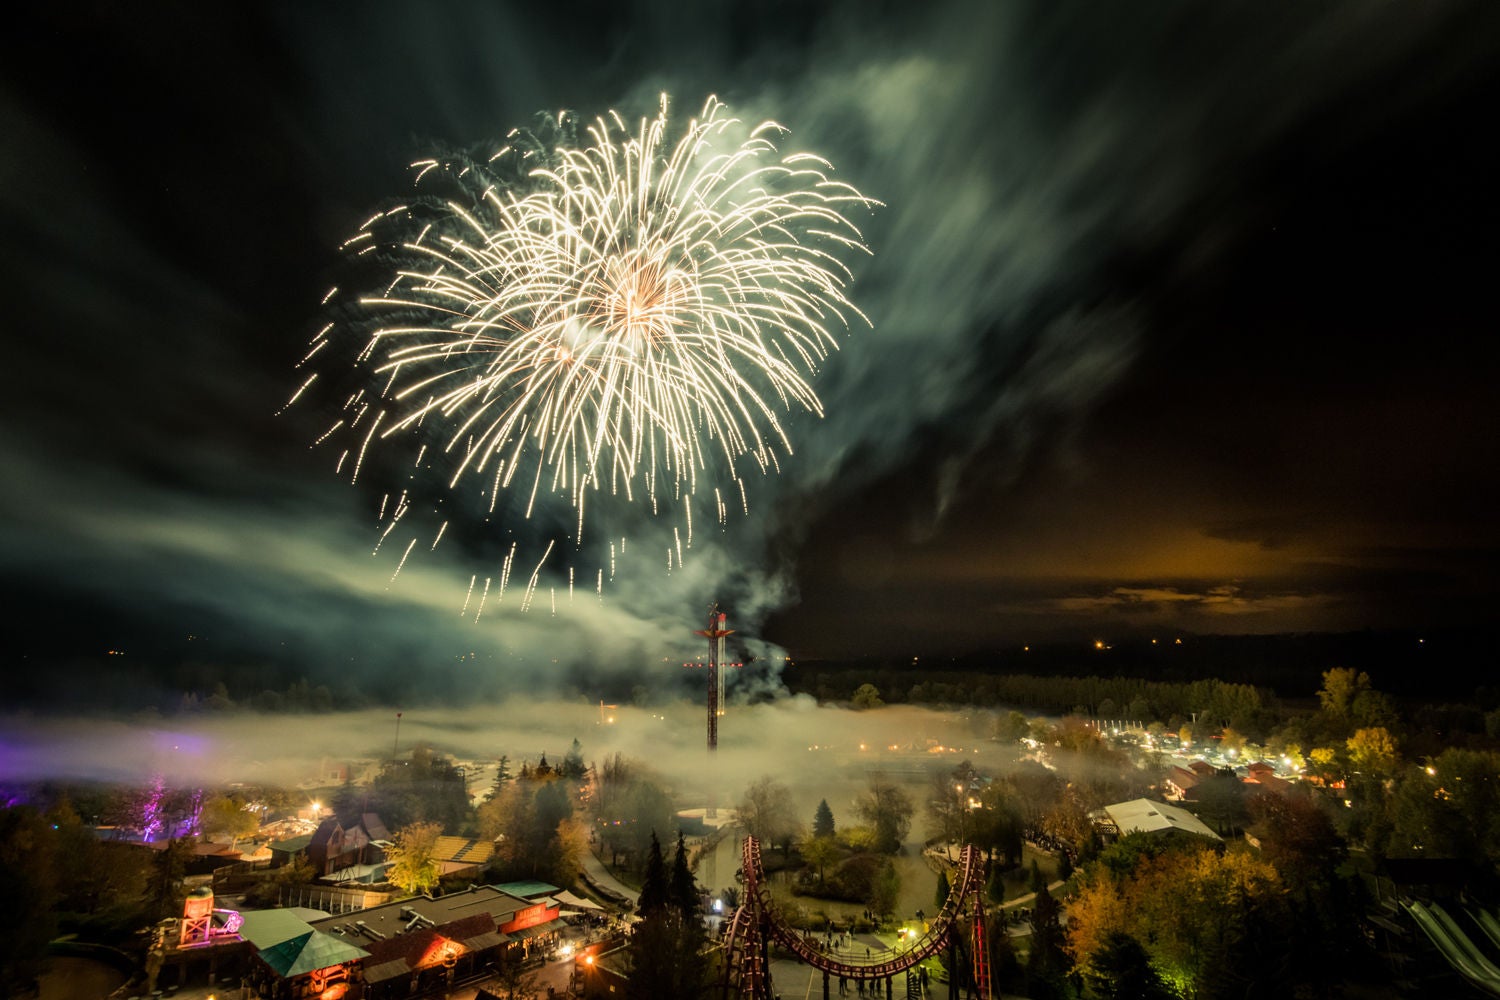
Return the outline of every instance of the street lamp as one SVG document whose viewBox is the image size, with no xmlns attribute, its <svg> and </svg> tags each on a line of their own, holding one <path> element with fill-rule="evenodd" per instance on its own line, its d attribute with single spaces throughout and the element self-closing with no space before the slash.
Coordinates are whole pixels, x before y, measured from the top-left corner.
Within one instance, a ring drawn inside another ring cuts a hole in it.
<svg viewBox="0 0 1500 1000">
<path fill-rule="evenodd" d="M 958 798 L 957 803 L 959 811 L 959 839 L 961 849 L 964 843 L 964 818 L 966 810 L 965 793 L 966 790 L 964 784 L 956 784 L 955 787 L 958 794 Z"/>
</svg>

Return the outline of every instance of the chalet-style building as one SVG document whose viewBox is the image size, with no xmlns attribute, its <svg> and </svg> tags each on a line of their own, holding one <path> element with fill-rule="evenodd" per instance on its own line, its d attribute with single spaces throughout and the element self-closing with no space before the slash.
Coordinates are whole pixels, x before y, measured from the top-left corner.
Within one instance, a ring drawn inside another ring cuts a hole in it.
<svg viewBox="0 0 1500 1000">
<path fill-rule="evenodd" d="M 306 857 L 312 865 L 317 876 L 324 877 L 356 865 L 375 865 L 384 860 L 385 855 L 381 844 L 390 840 L 390 834 L 377 814 L 365 813 L 347 827 L 336 817 L 325 818 L 313 833 L 273 842 L 269 845 L 271 854 L 271 867 L 279 867 L 291 863 L 298 856 Z"/>
</svg>

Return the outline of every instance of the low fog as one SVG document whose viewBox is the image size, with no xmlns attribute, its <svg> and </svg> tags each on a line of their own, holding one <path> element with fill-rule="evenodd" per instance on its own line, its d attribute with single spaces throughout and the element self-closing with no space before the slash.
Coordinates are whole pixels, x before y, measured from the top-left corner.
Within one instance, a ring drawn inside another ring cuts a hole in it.
<svg viewBox="0 0 1500 1000">
<path fill-rule="evenodd" d="M 1015 756 L 988 740 L 991 712 L 949 712 L 898 706 L 862 711 L 820 705 L 803 696 L 749 706 L 732 705 L 720 720 L 718 752 L 711 758 L 705 747 L 705 707 L 684 702 L 658 707 L 515 699 L 485 707 L 405 711 L 399 719 L 389 710 L 293 716 L 240 713 L 157 722 L 13 716 L 0 719 L 0 777 L 11 783 L 58 780 L 144 785 L 159 775 L 172 787 L 223 787 L 235 782 L 309 790 L 330 787 L 330 764 L 350 764 L 353 778 L 366 777 L 395 751 L 425 745 L 468 768 L 470 792 L 482 797 L 492 779 L 497 758 L 507 756 L 513 773 L 545 754 L 555 765 L 577 738 L 590 765 L 618 753 L 639 761 L 659 776 L 680 808 L 732 807 L 748 784 L 768 774 L 788 786 L 808 818 L 821 797 L 837 811 L 847 809 L 874 769 L 904 782 L 924 782 L 929 769 L 956 767 L 963 759 L 985 771 Z"/>
</svg>

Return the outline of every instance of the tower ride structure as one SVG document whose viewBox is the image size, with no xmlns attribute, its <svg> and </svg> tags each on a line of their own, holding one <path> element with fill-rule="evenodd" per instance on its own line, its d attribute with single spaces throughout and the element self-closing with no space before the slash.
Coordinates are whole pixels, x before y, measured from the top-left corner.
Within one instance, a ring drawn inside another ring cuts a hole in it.
<svg viewBox="0 0 1500 1000">
<path fill-rule="evenodd" d="M 722 711 L 721 706 L 724 700 L 725 638 L 736 631 L 726 627 L 727 617 L 716 602 L 710 608 L 708 615 L 708 627 L 695 633 L 708 639 L 709 647 L 707 690 L 707 749 L 711 753 L 717 750 L 718 719 Z"/>
</svg>

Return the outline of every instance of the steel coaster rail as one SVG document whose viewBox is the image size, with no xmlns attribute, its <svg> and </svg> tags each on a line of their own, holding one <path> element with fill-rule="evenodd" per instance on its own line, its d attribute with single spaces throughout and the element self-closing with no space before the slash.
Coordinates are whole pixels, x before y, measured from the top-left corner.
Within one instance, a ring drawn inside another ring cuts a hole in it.
<svg viewBox="0 0 1500 1000">
<path fill-rule="evenodd" d="M 891 957 L 884 957 L 863 963 L 834 957 L 816 948 L 804 934 L 787 925 L 765 886 L 758 839 L 746 836 L 742 854 L 743 903 L 734 913 L 725 936 L 726 957 L 722 996 L 729 997 L 732 986 L 737 986 L 740 997 L 758 999 L 769 992 L 762 950 L 766 935 L 780 943 L 804 963 L 833 976 L 869 981 L 887 979 L 912 968 L 950 943 L 965 904 L 973 897 L 975 943 L 983 944 L 982 915 L 978 896 L 983 884 L 983 861 L 978 850 L 970 844 L 963 849 L 958 879 L 944 904 L 923 935 L 911 947 Z"/>
</svg>

